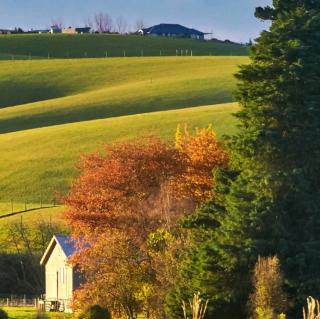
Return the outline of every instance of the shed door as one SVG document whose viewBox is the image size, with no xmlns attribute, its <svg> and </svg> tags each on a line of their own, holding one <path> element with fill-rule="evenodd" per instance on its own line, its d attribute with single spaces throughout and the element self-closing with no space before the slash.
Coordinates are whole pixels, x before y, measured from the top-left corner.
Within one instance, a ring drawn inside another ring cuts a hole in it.
<svg viewBox="0 0 320 319">
<path fill-rule="evenodd" d="M 58 298 L 58 276 L 57 278 L 58 274 L 57 272 L 47 272 L 46 275 L 46 299 L 52 299 L 57 300 Z"/>
</svg>

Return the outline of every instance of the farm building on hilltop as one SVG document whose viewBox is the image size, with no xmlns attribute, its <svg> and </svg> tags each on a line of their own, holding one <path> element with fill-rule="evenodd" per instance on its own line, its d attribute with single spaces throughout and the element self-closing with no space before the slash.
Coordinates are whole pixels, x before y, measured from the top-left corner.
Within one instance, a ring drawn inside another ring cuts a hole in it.
<svg viewBox="0 0 320 319">
<path fill-rule="evenodd" d="M 81 275 L 74 266 L 68 263 L 69 258 L 73 255 L 76 249 L 73 241 L 67 236 L 54 236 L 50 242 L 40 262 L 41 265 L 45 267 L 45 299 L 41 301 L 45 311 L 55 311 L 72 312 L 71 308 L 71 304 L 73 296 L 73 292 L 80 287 L 81 281 Z"/>
<path fill-rule="evenodd" d="M 61 33 L 62 31 L 60 27 L 56 26 L 51 26 L 50 31 L 49 29 L 49 33 L 54 34 Z"/>
<path fill-rule="evenodd" d="M 12 30 L 6 29 L 0 29 L 0 34 L 11 34 L 12 32 Z"/>
<path fill-rule="evenodd" d="M 67 27 L 69 28 L 64 28 L 62 29 L 62 33 L 67 34 L 83 34 L 90 33 L 91 29 L 90 27 L 74 28 L 76 27 Z"/>
<path fill-rule="evenodd" d="M 160 25 L 153 26 L 149 28 L 144 28 L 138 31 L 139 34 L 146 35 L 160 36 L 175 37 L 180 37 L 196 39 L 204 40 L 205 35 L 210 33 L 205 33 L 197 30 L 188 28 L 184 26 L 177 24 L 158 24 Z"/>
</svg>

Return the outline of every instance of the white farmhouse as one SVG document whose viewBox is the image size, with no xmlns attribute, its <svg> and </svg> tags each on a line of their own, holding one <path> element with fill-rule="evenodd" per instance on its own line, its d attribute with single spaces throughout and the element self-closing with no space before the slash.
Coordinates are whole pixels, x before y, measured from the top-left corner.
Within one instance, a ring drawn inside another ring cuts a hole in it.
<svg viewBox="0 0 320 319">
<path fill-rule="evenodd" d="M 68 236 L 54 236 L 50 242 L 40 262 L 41 266 L 45 266 L 45 298 L 44 303 L 46 311 L 57 311 L 72 312 L 71 308 L 71 304 L 73 296 L 73 292 L 80 287 L 81 279 L 79 272 L 77 272 L 75 267 L 68 263 L 68 259 L 76 251 L 74 243 Z"/>
</svg>

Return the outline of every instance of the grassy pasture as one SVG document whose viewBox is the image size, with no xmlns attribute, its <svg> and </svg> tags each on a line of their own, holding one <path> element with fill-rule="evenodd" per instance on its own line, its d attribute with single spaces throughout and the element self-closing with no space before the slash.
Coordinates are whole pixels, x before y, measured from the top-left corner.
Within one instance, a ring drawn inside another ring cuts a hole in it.
<svg viewBox="0 0 320 319">
<path fill-rule="evenodd" d="M 95 59 L 71 60 L 65 64 L 65 60 L 0 62 L 0 89 L 2 93 L 0 99 L 0 133 L 10 132 L 53 125 L 119 116 L 213 104 L 232 102 L 236 83 L 233 74 L 238 70 L 238 66 L 248 61 L 248 57 L 164 57 L 160 58 Z"/>
<path fill-rule="evenodd" d="M 129 57 L 136 56 L 175 56 L 178 50 L 180 56 L 183 49 L 183 55 L 191 55 L 191 49 L 194 56 L 207 56 L 212 55 L 227 56 L 232 55 L 236 56 L 243 55 L 248 55 L 248 47 L 236 44 L 231 44 L 215 41 L 200 41 L 188 39 L 184 39 L 161 37 L 149 37 L 135 36 L 88 34 L 90 35 L 63 35 L 59 34 L 55 35 L 44 34 L 40 35 L 4 35 L 0 36 L 0 57 L 6 57 L 11 60 L 13 55 L 15 59 L 21 59 L 30 58 L 34 59 L 43 58 L 82 58 L 87 57 L 92 58 L 97 57 L 121 57 L 125 55 Z"/>
<path fill-rule="evenodd" d="M 219 137 L 225 134 L 230 134 L 236 131 L 236 120 L 231 114 L 239 109 L 236 103 L 198 107 L 176 110 L 158 112 L 98 120 L 80 122 L 4 134 L 0 134 L 0 143 L 1 147 L 0 158 L 0 200 L 30 201 L 38 203 L 41 197 L 43 201 L 51 202 L 54 191 L 65 193 L 76 172 L 75 165 L 81 153 L 89 152 L 101 148 L 101 142 L 111 142 L 127 140 L 141 135 L 154 134 L 166 139 L 173 140 L 177 124 L 188 124 L 191 129 L 197 126 L 206 126 L 211 122 Z"/>
<path fill-rule="evenodd" d="M 4 310 L 8 313 L 9 319 L 35 319 L 37 312 L 36 308 L 30 307 L 4 307 Z M 73 315 L 72 314 L 60 313 L 53 313 L 48 312 L 50 313 L 46 313 L 49 319 L 68 319 L 73 317 Z"/>
</svg>

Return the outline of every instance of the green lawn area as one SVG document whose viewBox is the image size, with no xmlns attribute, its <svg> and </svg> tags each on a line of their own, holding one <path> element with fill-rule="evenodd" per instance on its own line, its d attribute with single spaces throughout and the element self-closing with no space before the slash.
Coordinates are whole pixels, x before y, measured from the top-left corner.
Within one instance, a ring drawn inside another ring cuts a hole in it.
<svg viewBox="0 0 320 319">
<path fill-rule="evenodd" d="M 177 124 L 187 124 L 191 129 L 197 126 L 202 127 L 212 123 L 215 130 L 220 138 L 225 134 L 233 134 L 236 129 L 236 119 L 231 115 L 239 109 L 237 103 L 228 104 L 198 107 L 177 110 L 157 112 L 136 115 L 66 124 L 4 134 L 0 134 L 0 143 L 1 147 L 0 158 L 0 201 L 7 201 L 11 199 L 18 202 L 26 200 L 38 203 L 41 197 L 44 202 L 51 202 L 55 191 L 65 193 L 69 185 L 76 173 L 75 166 L 79 159 L 80 154 L 94 151 L 102 148 L 101 143 L 127 140 L 143 135 L 154 134 L 163 138 L 173 141 Z"/>
<path fill-rule="evenodd" d="M 237 83 L 234 77 L 239 65 L 249 62 L 247 57 L 165 57 L 158 58 L 96 59 L 77 60 L 67 61 L 63 60 L 47 61 L 28 61 L 0 62 L 0 133 L 10 132 L 53 125 L 134 114 L 232 102 Z"/>
<path fill-rule="evenodd" d="M 102 148 L 102 143 L 123 141 L 143 135 L 154 134 L 162 138 L 172 141 L 178 124 L 188 124 L 191 128 L 212 124 L 220 139 L 225 134 L 233 134 L 236 130 L 236 119 L 231 115 L 239 108 L 234 102 L 233 93 L 236 89 L 236 81 L 234 76 L 240 65 L 248 63 L 248 57 L 155 57 L 133 58 L 49 60 L 25 61 L 0 61 L 0 216 L 12 212 L 11 201 L 15 202 L 13 211 L 25 211 L 25 200 L 28 209 L 39 208 L 41 202 L 51 204 L 56 194 L 65 194 L 77 173 L 75 166 L 81 154 L 90 152 Z M 79 37 L 54 37 L 51 39 L 79 39 Z M 12 38 L 0 37 L 0 55 L 1 53 L 1 41 Z M 32 38 L 22 37 L 21 41 L 28 41 Z M 18 36 L 11 39 L 20 39 Z"/>
<path fill-rule="evenodd" d="M 31 307 L 4 307 L 3 309 L 8 313 L 9 319 L 35 319 L 37 314 L 37 310 L 35 308 Z M 48 318 L 51 319 L 68 319 L 73 318 L 73 314 L 47 312 L 49 313 L 42 314 L 42 318 L 46 318 L 44 315 Z"/>
<path fill-rule="evenodd" d="M 226 43 L 215 41 L 200 41 L 188 39 L 184 39 L 163 37 L 149 37 L 135 36 L 90 34 L 88 35 L 51 35 L 45 34 L 37 35 L 5 35 L 0 36 L 0 56 L 5 55 L 10 60 L 14 54 L 16 59 L 29 57 L 36 58 L 72 58 L 95 57 L 110 57 L 135 56 L 159 56 L 161 50 L 161 55 L 166 56 L 174 56 L 178 53 L 180 55 L 183 49 L 183 55 L 190 55 L 192 50 L 193 56 L 208 56 L 212 55 L 229 56 L 248 55 L 248 47 L 242 45 Z"/>
</svg>

